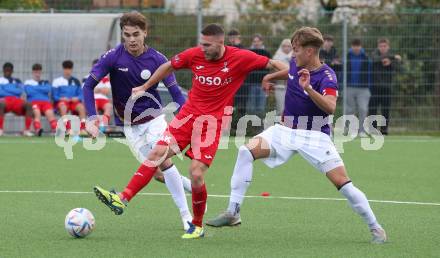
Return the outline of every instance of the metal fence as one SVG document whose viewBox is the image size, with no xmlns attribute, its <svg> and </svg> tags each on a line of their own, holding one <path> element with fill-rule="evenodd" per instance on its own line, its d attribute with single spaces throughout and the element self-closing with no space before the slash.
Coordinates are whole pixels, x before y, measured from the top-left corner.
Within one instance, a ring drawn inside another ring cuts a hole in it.
<svg viewBox="0 0 440 258">
<path fill-rule="evenodd" d="M 335 16 L 341 14 L 318 12 L 314 21 L 306 21 L 301 12 L 290 10 L 268 12 L 262 11 L 250 11 L 242 12 L 235 10 L 233 15 L 228 15 L 228 9 L 221 12 L 215 13 L 207 11 L 203 16 L 203 24 L 214 22 L 223 24 L 227 31 L 235 27 L 241 32 L 242 45 L 247 48 L 251 46 L 253 35 L 257 33 L 262 35 L 266 50 L 273 55 L 284 38 L 290 38 L 294 30 L 302 26 L 317 26 L 324 34 L 333 36 L 338 64 L 334 66 L 337 71 L 341 88 L 337 116 L 347 113 L 348 95 L 352 86 L 352 74 L 350 74 L 353 64 L 348 57 L 353 39 L 360 39 L 364 51 L 370 62 L 370 69 L 366 71 L 369 82 L 366 86 L 372 94 L 369 104 L 369 113 L 385 114 L 389 110 L 389 133 L 404 132 L 440 132 L 440 11 L 435 10 L 423 11 L 387 12 L 367 11 L 358 16 L 351 14 L 339 16 L 340 20 L 335 22 Z M 157 9 L 151 11 L 143 10 L 150 22 L 149 35 L 147 43 L 169 57 L 197 43 L 198 19 L 195 10 L 177 14 L 172 10 Z M 390 47 L 389 55 L 378 56 L 373 54 L 377 49 L 379 38 L 388 38 Z M 189 71 L 178 71 L 177 77 L 180 84 L 186 88 L 190 88 L 191 75 Z M 276 99 L 272 94 L 266 97 L 265 112 L 276 108 Z M 20 55 L 25 63 L 31 66 L 34 58 L 26 53 Z M 393 65 L 393 69 L 386 73 L 387 63 L 384 58 L 389 58 Z M 83 45 L 76 47 L 87 49 L 93 43 L 85 40 Z M 12 46 L 3 46 L 2 51 L 18 51 Z M 236 105 L 247 106 L 246 95 Z M 0 62 L 9 61 L 0 56 Z M 15 73 L 30 73 L 26 70 Z M 28 40 L 25 34 L 23 40 Z"/>
</svg>

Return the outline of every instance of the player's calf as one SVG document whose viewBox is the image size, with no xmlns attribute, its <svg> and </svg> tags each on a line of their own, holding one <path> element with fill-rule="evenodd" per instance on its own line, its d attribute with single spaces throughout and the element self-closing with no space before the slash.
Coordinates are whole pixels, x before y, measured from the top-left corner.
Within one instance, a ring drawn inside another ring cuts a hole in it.
<svg viewBox="0 0 440 258">
<path fill-rule="evenodd" d="M 345 168 L 342 166 L 327 172 L 327 176 L 337 187 L 339 191 L 347 200 L 352 209 L 359 215 L 360 215 L 368 226 L 372 234 L 373 238 L 372 243 L 382 243 L 386 241 L 386 236 L 385 232 L 382 227 L 378 222 L 370 206 L 366 196 L 363 192 L 353 185 L 346 175 Z M 340 182 L 345 178 L 346 181 L 342 183 Z"/>
</svg>

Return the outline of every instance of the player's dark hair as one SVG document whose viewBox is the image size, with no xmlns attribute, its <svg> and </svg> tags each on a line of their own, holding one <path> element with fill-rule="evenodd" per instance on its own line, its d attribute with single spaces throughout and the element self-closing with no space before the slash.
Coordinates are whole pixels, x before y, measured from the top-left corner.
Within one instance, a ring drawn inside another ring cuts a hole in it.
<svg viewBox="0 0 440 258">
<path fill-rule="evenodd" d="M 4 62 L 3 69 L 3 70 L 7 68 L 10 68 L 12 71 L 14 67 L 12 63 L 8 62 L 6 62 L 5 64 Z"/>
<path fill-rule="evenodd" d="M 383 43 L 385 43 L 389 45 L 390 43 L 389 39 L 385 38 L 379 38 L 377 41 L 378 44 Z"/>
<path fill-rule="evenodd" d="M 214 24 L 209 24 L 204 27 L 201 32 L 202 35 L 207 36 L 222 36 L 225 34 L 223 28 L 218 24 L 212 23 Z"/>
<path fill-rule="evenodd" d="M 95 59 L 92 61 L 92 65 L 95 65 L 99 60 L 100 59 Z"/>
<path fill-rule="evenodd" d="M 231 29 L 227 34 L 227 36 L 240 36 L 240 33 L 238 29 Z"/>
<path fill-rule="evenodd" d="M 36 63 L 32 65 L 32 71 L 41 71 L 42 69 L 42 65 L 38 63 Z"/>
<path fill-rule="evenodd" d="M 147 28 L 147 21 L 145 16 L 140 13 L 136 11 L 131 11 L 133 12 L 125 13 L 124 13 L 120 19 L 120 26 L 121 30 L 122 30 L 124 26 L 138 26 L 141 30 L 145 31 Z"/>
<path fill-rule="evenodd" d="M 73 69 L 74 64 L 73 61 L 69 60 L 66 60 L 62 62 L 62 67 L 65 69 Z"/>
<path fill-rule="evenodd" d="M 351 41 L 351 46 L 361 46 L 362 44 L 360 39 L 358 38 L 356 38 Z"/>
<path fill-rule="evenodd" d="M 329 41 L 333 42 L 334 41 L 334 37 L 331 35 L 327 34 L 323 36 L 324 41 Z"/>
<path fill-rule="evenodd" d="M 292 43 L 296 43 L 303 47 L 313 47 L 319 49 L 323 45 L 324 41 L 323 37 L 321 33 L 317 28 L 309 27 L 302 27 L 294 32 L 293 37 L 292 35 L 291 41 Z"/>
<path fill-rule="evenodd" d="M 261 41 L 263 41 L 263 36 L 259 33 L 255 33 L 257 34 L 253 34 L 252 39 L 252 40 L 256 38 L 257 38 Z"/>
</svg>

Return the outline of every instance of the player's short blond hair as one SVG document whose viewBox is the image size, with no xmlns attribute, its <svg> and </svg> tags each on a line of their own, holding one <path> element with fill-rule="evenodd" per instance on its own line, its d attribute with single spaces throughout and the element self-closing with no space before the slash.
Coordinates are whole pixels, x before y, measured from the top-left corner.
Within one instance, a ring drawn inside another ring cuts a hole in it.
<svg viewBox="0 0 440 258">
<path fill-rule="evenodd" d="M 296 43 L 302 47 L 313 47 L 319 49 L 323 45 L 324 41 L 323 37 L 321 33 L 317 28 L 309 27 L 303 27 L 301 28 L 296 30 L 293 34 L 291 40 L 292 43 Z"/>
</svg>

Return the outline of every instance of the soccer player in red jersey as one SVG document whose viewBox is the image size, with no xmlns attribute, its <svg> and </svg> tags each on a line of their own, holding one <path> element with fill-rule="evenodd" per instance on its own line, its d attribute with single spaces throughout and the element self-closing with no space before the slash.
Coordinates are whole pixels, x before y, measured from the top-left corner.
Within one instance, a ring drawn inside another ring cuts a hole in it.
<svg viewBox="0 0 440 258">
<path fill-rule="evenodd" d="M 226 110 L 233 105 L 233 98 L 236 92 L 242 84 L 249 72 L 258 69 L 268 69 L 283 70 L 289 67 L 280 61 L 272 60 L 266 57 L 258 55 L 250 51 L 224 45 L 224 30 L 218 24 L 209 24 L 202 31 L 199 46 L 188 49 L 175 56 L 169 61 L 160 66 L 145 84 L 132 90 L 134 98 L 138 97 L 153 85 L 160 81 L 175 70 L 182 69 L 191 69 L 193 74 L 192 87 L 187 101 L 170 124 L 161 139 L 149 154 L 147 160 L 141 165 L 133 176 L 123 192 L 116 194 L 112 194 L 106 191 L 100 196 L 108 198 L 104 202 L 107 206 L 115 205 L 119 207 L 129 201 L 144 187 L 148 184 L 161 162 L 190 146 L 185 155 L 192 159 L 190 167 L 190 173 L 192 184 L 192 195 L 193 217 L 190 227 L 181 238 L 188 239 L 204 237 L 204 230 L 202 224 L 206 206 L 207 193 L 204 176 L 215 156 L 218 146 L 221 133 L 222 119 Z"/>
</svg>

